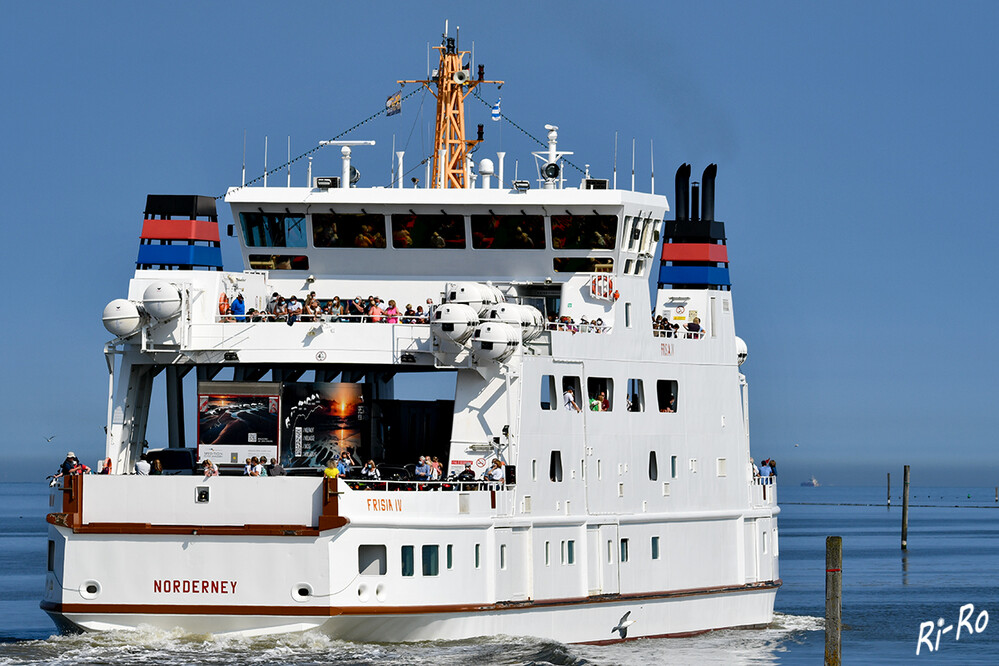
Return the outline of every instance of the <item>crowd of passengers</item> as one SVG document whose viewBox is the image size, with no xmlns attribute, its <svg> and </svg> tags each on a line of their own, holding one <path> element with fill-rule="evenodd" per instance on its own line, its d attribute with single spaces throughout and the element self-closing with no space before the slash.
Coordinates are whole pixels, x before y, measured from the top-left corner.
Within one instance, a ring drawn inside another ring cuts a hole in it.
<svg viewBox="0 0 999 666">
<path fill-rule="evenodd" d="M 705 332 L 701 326 L 699 317 L 693 317 L 691 321 L 683 325 L 684 334 L 680 333 L 681 325 L 670 321 L 668 316 L 659 316 L 653 317 L 652 324 L 653 332 L 655 337 L 679 338 L 684 337 L 688 339 L 699 339 L 703 337 Z"/>
<path fill-rule="evenodd" d="M 561 316 L 549 315 L 546 327 L 548 331 L 566 331 L 574 334 L 578 332 L 588 332 L 603 333 L 610 328 L 605 326 L 601 317 L 590 321 L 585 317 L 581 317 L 578 323 L 570 316 Z"/>
<path fill-rule="evenodd" d="M 382 298 L 372 295 L 366 299 L 360 296 L 349 300 L 341 300 L 337 295 L 331 299 L 319 300 L 314 291 L 300 301 L 296 294 L 286 298 L 275 291 L 268 302 L 266 310 L 246 309 L 242 294 L 238 294 L 223 314 L 222 321 L 253 322 L 280 321 L 292 326 L 296 321 L 307 322 L 321 321 L 336 322 L 406 323 L 411 324 L 428 323 L 435 306 L 433 299 L 427 298 L 425 305 L 414 306 L 408 303 L 404 309 L 398 307 L 396 301 L 391 299 L 386 303 Z"/>
</svg>

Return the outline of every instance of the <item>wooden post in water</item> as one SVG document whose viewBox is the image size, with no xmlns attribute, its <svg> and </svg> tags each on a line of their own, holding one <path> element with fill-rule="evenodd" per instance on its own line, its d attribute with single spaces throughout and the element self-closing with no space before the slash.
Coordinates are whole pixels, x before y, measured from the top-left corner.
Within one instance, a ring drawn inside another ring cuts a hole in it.
<svg viewBox="0 0 999 666">
<path fill-rule="evenodd" d="M 901 550 L 907 550 L 907 538 L 908 516 L 909 495 L 910 475 L 910 465 L 904 465 L 903 486 L 902 524 L 901 533 Z"/>
<path fill-rule="evenodd" d="M 841 603 L 842 581 L 842 537 L 836 536 L 829 536 L 826 541 L 825 622 L 825 652 L 824 665 L 829 666 L 841 666 Z"/>
<path fill-rule="evenodd" d="M 887 504 L 889 509 L 891 504 L 891 477 L 890 472 L 887 475 Z"/>
</svg>

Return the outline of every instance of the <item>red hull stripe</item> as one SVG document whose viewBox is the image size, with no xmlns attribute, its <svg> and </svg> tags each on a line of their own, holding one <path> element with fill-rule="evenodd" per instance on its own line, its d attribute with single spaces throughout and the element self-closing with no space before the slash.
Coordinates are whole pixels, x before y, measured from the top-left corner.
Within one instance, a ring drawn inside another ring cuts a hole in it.
<svg viewBox="0 0 999 666">
<path fill-rule="evenodd" d="M 665 243 L 663 246 L 662 261 L 701 261 L 723 263 L 728 263 L 727 245 L 696 243 Z"/>
<path fill-rule="evenodd" d="M 144 219 L 143 224 L 141 239 L 150 240 L 176 240 L 209 241 L 220 242 L 218 224 L 212 221 L 177 219 L 164 220 L 156 219 Z"/>
<path fill-rule="evenodd" d="M 779 579 L 760 583 L 635 594 L 613 594 L 590 597 L 541 600 L 487 604 L 400 606 L 362 606 L 340 607 L 222 605 L 142 604 L 59 603 L 43 602 L 39 606 L 47 612 L 63 614 L 72 613 L 103 614 L 271 616 L 326 617 L 346 615 L 414 615 L 518 610 L 604 603 L 622 603 L 725 594 L 752 593 L 778 589 L 783 582 Z"/>
</svg>

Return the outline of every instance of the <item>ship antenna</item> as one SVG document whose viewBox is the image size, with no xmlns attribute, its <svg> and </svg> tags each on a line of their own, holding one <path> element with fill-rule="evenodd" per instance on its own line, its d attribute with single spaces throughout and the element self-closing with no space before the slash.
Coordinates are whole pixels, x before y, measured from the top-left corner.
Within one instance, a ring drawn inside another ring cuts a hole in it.
<svg viewBox="0 0 999 666">
<path fill-rule="evenodd" d="M 614 151 L 613 170 L 613 182 L 612 189 L 617 189 L 617 164 L 618 142 L 618 131 L 615 131 Z"/>
<path fill-rule="evenodd" d="M 288 139 L 287 153 L 288 153 L 287 159 L 288 159 L 286 172 L 287 176 L 287 187 L 291 187 L 291 177 L 290 173 L 291 155 L 290 135 L 289 134 Z"/>
<path fill-rule="evenodd" d="M 651 179 L 651 194 L 655 193 L 654 166 L 654 140 L 650 138 L 650 157 Z"/>
<path fill-rule="evenodd" d="M 265 136 L 265 140 L 264 163 L 264 179 L 263 186 L 267 188 L 267 165 L 268 143 L 268 138 L 269 137 Z"/>
<path fill-rule="evenodd" d="M 242 169 L 242 182 L 241 186 L 245 187 L 246 183 L 245 179 L 246 171 L 245 163 L 246 155 L 246 138 L 247 132 L 245 128 L 244 130 L 243 152 Z"/>
<path fill-rule="evenodd" d="M 481 142 L 481 138 L 469 140 L 465 139 L 464 112 L 464 100 L 481 83 L 503 84 L 503 81 L 486 81 L 480 70 L 479 76 L 473 78 L 469 66 L 463 62 L 470 52 L 457 50 L 457 38 L 448 37 L 448 24 L 447 20 L 441 45 L 432 48 L 439 50 L 440 61 L 435 77 L 431 74 L 426 80 L 398 80 L 400 84 L 419 83 L 436 96 L 437 102 L 435 137 L 430 171 L 434 179 L 433 187 L 448 188 L 469 188 L 471 180 L 467 170 L 468 158 L 472 148 Z"/>
<path fill-rule="evenodd" d="M 633 136 L 632 149 L 632 159 L 631 182 L 631 190 L 635 192 L 635 161 L 636 153 L 635 148 L 636 144 L 635 139 Z"/>
</svg>

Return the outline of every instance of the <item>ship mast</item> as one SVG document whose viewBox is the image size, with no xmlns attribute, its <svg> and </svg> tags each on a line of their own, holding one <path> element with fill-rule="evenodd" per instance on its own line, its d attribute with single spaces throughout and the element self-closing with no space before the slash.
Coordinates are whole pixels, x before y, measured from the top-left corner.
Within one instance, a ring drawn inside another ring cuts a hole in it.
<svg viewBox="0 0 999 666">
<path fill-rule="evenodd" d="M 476 139 L 466 141 L 464 121 L 464 100 L 481 83 L 493 83 L 502 85 L 503 81 L 484 81 L 484 65 L 478 65 L 477 78 L 473 80 L 470 71 L 470 64 L 464 64 L 464 59 L 470 52 L 457 50 L 457 39 L 449 37 L 445 29 L 441 45 L 433 48 L 439 51 L 440 58 L 438 70 L 429 80 L 399 80 L 400 84 L 419 83 L 426 87 L 437 99 L 435 146 L 432 158 L 433 188 L 465 188 L 470 186 L 466 171 L 467 157 L 471 148 L 482 141 L 481 125 Z"/>
</svg>

